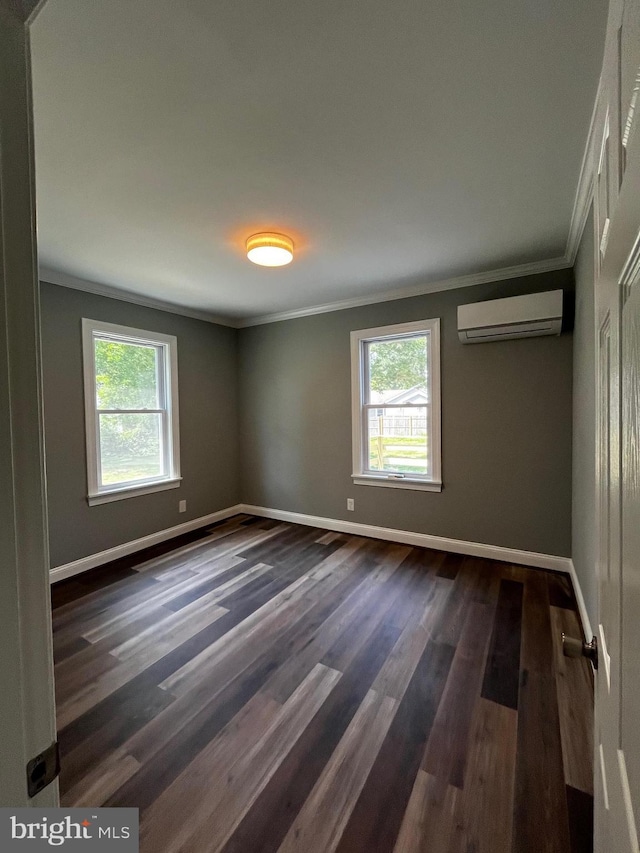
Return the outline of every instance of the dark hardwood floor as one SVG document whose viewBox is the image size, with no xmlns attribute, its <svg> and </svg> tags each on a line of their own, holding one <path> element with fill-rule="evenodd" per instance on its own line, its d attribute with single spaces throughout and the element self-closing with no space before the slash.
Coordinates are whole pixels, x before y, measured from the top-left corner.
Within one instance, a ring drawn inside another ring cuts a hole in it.
<svg viewBox="0 0 640 853">
<path fill-rule="evenodd" d="M 223 851 L 227 853 L 394 853 L 587 853 L 592 811 L 592 678 L 586 662 L 561 657 L 560 631 L 579 636 L 579 623 L 568 579 L 563 575 L 239 515 L 221 524 L 58 584 L 53 589 L 62 803 L 68 806 L 139 806 L 142 853 Z"/>
</svg>

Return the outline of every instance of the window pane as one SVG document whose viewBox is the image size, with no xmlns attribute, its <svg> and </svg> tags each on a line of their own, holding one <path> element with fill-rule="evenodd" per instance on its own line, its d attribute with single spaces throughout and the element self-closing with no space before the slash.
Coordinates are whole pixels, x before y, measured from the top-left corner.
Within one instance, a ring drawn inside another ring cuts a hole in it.
<svg viewBox="0 0 640 853">
<path fill-rule="evenodd" d="M 108 485 L 165 476 L 162 448 L 162 416 L 158 414 L 100 414 L 99 418 L 101 465 L 101 481 L 103 485 Z"/>
<path fill-rule="evenodd" d="M 428 403 L 427 390 L 427 337 L 424 335 L 386 341 L 375 341 L 367 343 L 368 373 L 367 402 L 377 404 L 400 403 L 406 402 L 415 404 Z"/>
<path fill-rule="evenodd" d="M 429 472 L 428 447 L 428 409 L 424 407 L 410 407 L 405 408 L 368 409 L 367 435 L 369 458 L 369 471 L 384 471 L 427 476 Z"/>
<path fill-rule="evenodd" d="M 159 351 L 157 347 L 100 339 L 95 339 L 96 381 L 97 409 L 127 409 L 160 408 L 159 399 L 158 367 Z"/>
</svg>

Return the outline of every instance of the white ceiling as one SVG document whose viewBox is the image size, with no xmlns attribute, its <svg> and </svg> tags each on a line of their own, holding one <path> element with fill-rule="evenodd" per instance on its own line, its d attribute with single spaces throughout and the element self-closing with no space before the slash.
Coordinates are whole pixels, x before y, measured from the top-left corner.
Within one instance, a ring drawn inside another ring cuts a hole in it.
<svg viewBox="0 0 640 853">
<path fill-rule="evenodd" d="M 36 138 L 38 225 L 42 267 L 192 308 L 238 318 L 368 296 L 444 278 L 563 257 L 601 63 L 607 4 L 601 0 L 216 0 L 49 0 L 32 28 Z M 244 238 L 258 230 L 281 230 L 295 238 L 298 253 L 289 268 L 255 268 L 243 255 Z"/>
</svg>

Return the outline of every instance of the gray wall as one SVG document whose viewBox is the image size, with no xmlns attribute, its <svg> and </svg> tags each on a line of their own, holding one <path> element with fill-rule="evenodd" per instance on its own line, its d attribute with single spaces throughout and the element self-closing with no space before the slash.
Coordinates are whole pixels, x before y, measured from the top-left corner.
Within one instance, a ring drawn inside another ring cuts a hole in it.
<svg viewBox="0 0 640 853">
<path fill-rule="evenodd" d="M 573 289 L 572 271 L 563 271 L 372 305 L 248 328 L 241 331 L 239 357 L 242 498 L 250 504 L 564 556 L 571 554 L 572 335 L 463 346 L 457 339 L 456 308 L 458 304 L 557 288 Z M 443 492 L 434 493 L 351 485 L 350 330 L 433 317 L 442 318 Z M 346 497 L 355 497 L 356 512 L 346 512 Z"/>
<path fill-rule="evenodd" d="M 51 564 L 60 565 L 229 506 L 239 502 L 563 556 L 571 555 L 572 335 L 471 346 L 458 344 L 455 307 L 462 303 L 555 288 L 573 289 L 573 274 L 567 270 L 248 328 L 239 331 L 46 283 L 41 285 L 45 408 Z M 177 335 L 178 341 L 182 482 L 180 489 L 89 507 L 87 500 L 81 334 L 82 316 Z M 351 485 L 350 330 L 431 317 L 442 319 L 443 492 L 434 493 Z M 346 512 L 346 497 L 355 497 L 356 512 Z M 579 479 L 578 492 L 588 498 L 588 482 Z M 178 500 L 187 499 L 188 513 L 178 514 Z M 590 250 L 582 248 L 578 267 Z"/>
<path fill-rule="evenodd" d="M 51 565 L 60 565 L 236 504 L 239 500 L 239 479 L 237 437 L 237 330 L 42 282 L 41 287 L 44 398 Z M 178 336 L 178 351 L 181 461 L 182 484 L 180 488 L 91 507 L 87 503 L 87 493 L 81 329 L 81 318 L 86 317 Z M 178 513 L 178 500 L 187 499 L 187 513 Z"/>
<path fill-rule="evenodd" d="M 573 366 L 574 397 L 573 408 L 573 466 L 572 557 L 592 626 L 597 625 L 596 538 L 596 423 L 594 279 L 593 209 L 586 224 L 574 271 L 575 276 L 576 296 Z"/>
</svg>

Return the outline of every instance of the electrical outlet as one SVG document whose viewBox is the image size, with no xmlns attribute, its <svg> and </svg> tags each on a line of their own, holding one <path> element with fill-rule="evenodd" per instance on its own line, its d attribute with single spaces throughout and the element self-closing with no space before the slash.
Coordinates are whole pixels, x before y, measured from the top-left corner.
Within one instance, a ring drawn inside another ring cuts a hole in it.
<svg viewBox="0 0 640 853">
<path fill-rule="evenodd" d="M 179 512 L 181 513 L 186 512 L 187 506 L 187 504 L 186 500 L 180 500 L 179 503 Z"/>
<path fill-rule="evenodd" d="M 355 502 L 353 498 L 347 498 L 347 510 L 352 511 L 356 510 L 355 509 Z"/>
</svg>

